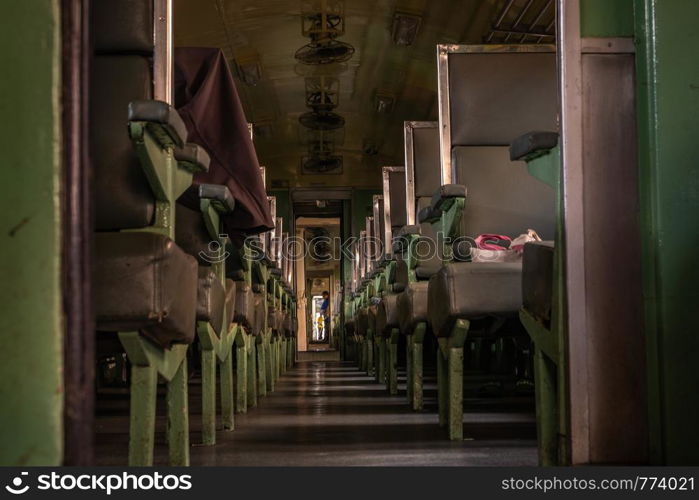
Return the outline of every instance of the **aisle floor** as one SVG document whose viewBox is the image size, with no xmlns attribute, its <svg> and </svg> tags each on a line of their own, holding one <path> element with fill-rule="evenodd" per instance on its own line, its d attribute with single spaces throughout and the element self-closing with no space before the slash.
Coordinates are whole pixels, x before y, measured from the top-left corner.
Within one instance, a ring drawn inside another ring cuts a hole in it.
<svg viewBox="0 0 699 500">
<path fill-rule="evenodd" d="M 535 419 L 531 397 L 465 398 L 464 441 L 452 442 L 446 439 L 445 430 L 439 427 L 436 411 L 436 384 L 427 382 L 424 412 L 414 412 L 408 408 L 403 383 L 397 396 L 388 395 L 385 388 L 350 364 L 324 361 L 300 362 L 279 380 L 274 392 L 261 399 L 257 407 L 236 415 L 236 429 L 232 432 L 219 431 L 216 446 L 196 445 L 200 440 L 200 422 L 196 414 L 200 404 L 198 382 L 190 384 L 191 431 L 191 465 L 244 466 L 462 466 L 485 465 L 537 465 Z M 115 401 L 109 415 L 98 418 L 98 456 L 104 457 L 103 464 L 123 464 L 125 460 L 128 425 L 128 409 Z M 167 450 L 164 445 L 164 415 L 161 415 L 157 434 L 156 463 L 165 463 Z M 112 412 L 120 407 L 119 416 Z"/>
</svg>

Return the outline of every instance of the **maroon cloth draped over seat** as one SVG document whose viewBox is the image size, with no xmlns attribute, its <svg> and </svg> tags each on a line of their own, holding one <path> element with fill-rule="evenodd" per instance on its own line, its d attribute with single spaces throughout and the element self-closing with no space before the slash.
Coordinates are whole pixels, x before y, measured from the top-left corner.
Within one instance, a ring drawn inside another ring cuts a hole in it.
<svg viewBox="0 0 699 500">
<path fill-rule="evenodd" d="M 234 81 L 222 51 L 216 48 L 176 48 L 175 53 L 175 105 L 189 131 L 188 142 L 195 143 L 205 148 L 211 159 L 208 172 L 195 174 L 192 185 L 209 183 L 226 185 L 236 199 L 236 207 L 233 213 L 223 218 L 224 228 L 230 237 L 239 242 L 245 235 L 260 233 L 274 228 L 255 150 L 250 137 L 247 123 Z M 190 208 L 198 210 L 199 202 L 196 189 L 190 189 L 177 201 Z"/>
</svg>

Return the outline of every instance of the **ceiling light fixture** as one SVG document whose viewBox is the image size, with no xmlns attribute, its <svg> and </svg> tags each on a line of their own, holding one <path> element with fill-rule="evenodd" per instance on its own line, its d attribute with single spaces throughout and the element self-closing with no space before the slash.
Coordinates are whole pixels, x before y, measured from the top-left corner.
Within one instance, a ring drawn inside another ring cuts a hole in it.
<svg viewBox="0 0 699 500">
<path fill-rule="evenodd" d="M 422 20 L 422 16 L 398 12 L 397 12 L 394 15 L 392 27 L 392 39 L 395 44 L 401 46 L 411 46 L 415 42 L 421 26 Z"/>
</svg>

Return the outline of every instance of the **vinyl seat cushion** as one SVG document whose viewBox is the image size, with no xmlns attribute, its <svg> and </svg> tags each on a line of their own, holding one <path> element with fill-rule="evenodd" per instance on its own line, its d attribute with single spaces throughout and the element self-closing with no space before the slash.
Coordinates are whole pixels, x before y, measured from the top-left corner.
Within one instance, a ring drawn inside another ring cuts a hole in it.
<svg viewBox="0 0 699 500">
<path fill-rule="evenodd" d="M 458 319 L 470 320 L 493 316 L 510 316 L 516 314 L 522 304 L 522 263 L 473 263 L 457 262 L 447 264 L 430 279 L 428 290 L 428 312 L 433 332 L 439 337 L 449 337 L 454 323 Z"/>
<path fill-rule="evenodd" d="M 541 241 L 543 242 L 527 243 L 524 247 L 522 277 L 522 294 L 523 308 L 539 320 L 548 325 L 551 319 L 553 288 L 554 245 L 552 241 Z"/>
<path fill-rule="evenodd" d="M 397 301 L 397 306 L 400 330 L 402 334 L 411 335 L 417 324 L 422 322 L 427 323 L 429 320 L 427 312 L 428 292 L 429 282 L 425 281 L 410 283 L 402 293 L 398 294 Z"/>
<path fill-rule="evenodd" d="M 197 320 L 202 321 L 209 322 L 213 328 L 216 334 L 220 336 L 223 323 L 226 294 L 223 286 L 213 271 L 208 267 L 203 266 L 199 268 L 198 279 L 197 306 Z"/>
<path fill-rule="evenodd" d="M 376 320 L 376 334 L 386 337 L 389 337 L 393 329 L 400 327 L 399 320 L 399 316 L 397 304 L 398 294 L 388 293 L 383 296 L 381 301 L 377 307 Z"/>
<path fill-rule="evenodd" d="M 252 289 L 250 285 L 243 281 L 237 281 L 236 286 L 235 303 L 233 321 L 238 323 L 249 331 L 252 331 L 254 320 L 254 299 Z"/>
<path fill-rule="evenodd" d="M 198 266 L 195 259 L 185 252 L 166 236 L 148 232 L 129 232 L 113 233 L 95 234 L 94 299 L 97 329 L 104 331 L 139 331 L 160 345 L 167 348 L 173 343 L 190 343 L 194 340 L 197 299 Z"/>
</svg>

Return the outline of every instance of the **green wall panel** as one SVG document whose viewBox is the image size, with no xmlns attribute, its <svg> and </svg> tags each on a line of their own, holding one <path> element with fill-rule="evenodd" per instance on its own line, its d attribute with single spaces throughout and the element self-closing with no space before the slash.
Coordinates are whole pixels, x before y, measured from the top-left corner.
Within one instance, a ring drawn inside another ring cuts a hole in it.
<svg viewBox="0 0 699 500">
<path fill-rule="evenodd" d="M 379 190 L 360 190 L 358 189 L 353 191 L 352 200 L 352 234 L 357 237 L 359 236 L 361 230 L 365 228 L 365 217 L 371 214 L 372 206 L 372 197 L 375 195 L 381 194 Z"/>
<path fill-rule="evenodd" d="M 699 158 L 697 147 L 699 136 L 699 31 L 695 28 L 699 13 L 699 0 L 636 0 L 639 155 L 641 174 L 641 217 L 643 232 L 645 324 L 648 349 L 651 431 L 651 454 L 654 462 L 672 464 L 699 464 L 699 406 L 697 357 L 699 353 L 699 269 L 695 244 L 699 241 Z"/>
<path fill-rule="evenodd" d="M 276 211 L 277 217 L 283 217 L 283 231 L 289 232 L 291 216 L 291 206 L 289 196 L 289 190 L 270 190 L 268 195 L 276 197 Z"/>
<path fill-rule="evenodd" d="M 581 29 L 583 37 L 611 37 L 615 36 L 628 37 L 634 37 L 633 0 L 581 0 Z"/>
<path fill-rule="evenodd" d="M 59 104 L 60 78 L 59 12 L 57 0 L 3 0 L 0 4 L 0 17 L 3 27 L 0 31 L 0 67 L 4 68 L 0 82 L 0 150 L 2 154 L 0 177 L 0 340 L 3 361 L 0 365 L 0 465 L 59 465 L 62 459 L 62 323 L 60 285 L 60 112 Z"/>
</svg>

